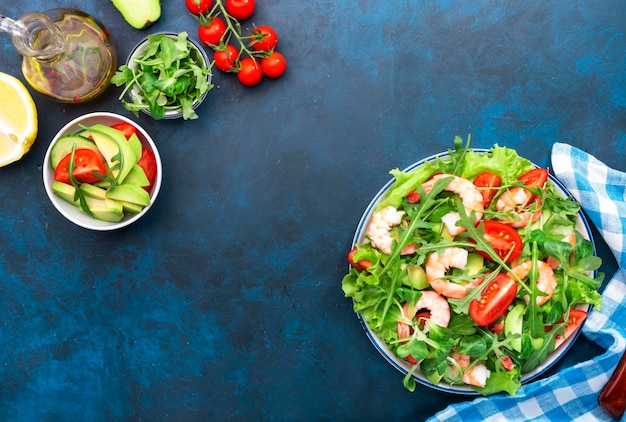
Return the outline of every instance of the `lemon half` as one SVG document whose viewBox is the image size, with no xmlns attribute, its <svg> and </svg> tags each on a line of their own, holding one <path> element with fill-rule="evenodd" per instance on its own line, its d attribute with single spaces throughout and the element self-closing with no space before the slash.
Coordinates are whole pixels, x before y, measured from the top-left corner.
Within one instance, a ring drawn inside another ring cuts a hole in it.
<svg viewBox="0 0 626 422">
<path fill-rule="evenodd" d="M 0 72 L 0 167 L 10 164 L 18 160 L 29 151 L 37 136 L 38 126 L 37 110 L 33 99 L 28 90 L 20 80 L 10 75 Z"/>
</svg>

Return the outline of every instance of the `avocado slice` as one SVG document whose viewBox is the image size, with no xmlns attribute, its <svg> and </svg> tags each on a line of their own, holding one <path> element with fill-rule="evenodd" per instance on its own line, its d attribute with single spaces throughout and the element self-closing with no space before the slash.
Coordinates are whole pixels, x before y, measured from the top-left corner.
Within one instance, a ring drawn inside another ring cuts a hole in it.
<svg viewBox="0 0 626 422">
<path fill-rule="evenodd" d="M 122 183 L 132 168 L 137 162 L 134 152 L 121 131 L 101 124 L 96 124 L 89 129 L 95 143 L 109 166 L 112 175 L 118 179 L 116 183 Z"/>
<path fill-rule="evenodd" d="M 65 135 L 58 139 L 50 151 L 50 164 L 53 169 L 57 167 L 59 162 L 72 151 L 75 144 L 75 149 L 85 148 L 93 150 L 101 155 L 95 143 L 86 137 L 78 135 Z"/>
<path fill-rule="evenodd" d="M 161 15 L 161 4 L 160 0 L 111 0 L 113 4 L 122 15 L 128 24 L 137 29 L 147 28 L 159 19 Z"/>
<path fill-rule="evenodd" d="M 137 163 L 140 159 L 142 154 L 142 149 L 143 147 L 141 142 L 139 138 L 136 134 L 137 133 L 133 133 L 129 139 L 128 137 L 128 142 L 135 155 Z"/>
<path fill-rule="evenodd" d="M 143 169 L 139 165 L 135 164 L 125 179 L 124 184 L 133 184 L 137 185 L 141 187 L 149 186 L 150 183 Z"/>
<path fill-rule="evenodd" d="M 90 211 L 94 218 L 104 221 L 115 222 L 119 222 L 124 216 L 124 210 L 122 205 L 120 202 L 106 198 L 100 199 L 90 196 L 86 192 L 85 200 Z M 78 207 L 79 211 L 86 212 L 80 206 L 79 201 L 74 201 L 75 190 L 74 186 L 56 181 L 54 181 L 51 187 L 54 193 L 62 199 Z M 84 188 L 91 185 L 85 184 L 80 187 L 84 192 Z"/>
<path fill-rule="evenodd" d="M 504 331 L 506 336 L 517 334 L 519 334 L 520 337 L 511 341 L 511 347 L 518 352 L 521 352 L 522 346 L 522 342 L 521 338 L 523 325 L 523 317 L 525 309 L 525 305 L 521 303 L 516 304 L 507 315 L 504 322 Z"/>
<path fill-rule="evenodd" d="M 111 199 L 128 202 L 139 205 L 144 206 L 150 205 L 150 197 L 147 191 L 137 185 L 125 183 L 126 184 L 121 184 L 107 190 L 106 197 Z"/>
</svg>

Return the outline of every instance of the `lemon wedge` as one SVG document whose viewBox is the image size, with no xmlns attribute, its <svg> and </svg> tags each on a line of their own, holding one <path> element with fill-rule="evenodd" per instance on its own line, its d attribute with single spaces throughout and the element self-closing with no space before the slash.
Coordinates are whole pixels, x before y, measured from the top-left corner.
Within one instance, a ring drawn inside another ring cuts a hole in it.
<svg viewBox="0 0 626 422">
<path fill-rule="evenodd" d="M 0 167 L 5 166 L 18 160 L 29 151 L 37 136 L 38 126 L 37 110 L 33 99 L 28 90 L 20 80 L 10 75 L 0 72 L 0 125 Z"/>
</svg>

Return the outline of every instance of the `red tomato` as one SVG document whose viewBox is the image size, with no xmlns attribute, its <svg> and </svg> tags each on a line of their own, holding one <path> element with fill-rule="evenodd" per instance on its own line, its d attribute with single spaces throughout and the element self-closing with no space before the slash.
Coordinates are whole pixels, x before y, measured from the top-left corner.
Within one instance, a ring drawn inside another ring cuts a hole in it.
<svg viewBox="0 0 626 422">
<path fill-rule="evenodd" d="M 356 252 L 356 248 L 353 248 L 349 253 L 347 257 L 348 262 L 356 269 L 359 271 L 363 271 L 372 266 L 371 262 L 368 260 L 360 260 L 355 262 L 353 257 Z"/>
<path fill-rule="evenodd" d="M 421 198 L 419 192 L 415 191 L 417 190 L 413 190 L 409 192 L 406 197 L 408 202 L 414 204 L 419 202 Z"/>
<path fill-rule="evenodd" d="M 212 6 L 213 0 L 185 0 L 186 6 L 190 13 L 197 15 L 206 14 L 211 10 Z"/>
<path fill-rule="evenodd" d="M 565 327 L 564 332 L 564 336 L 557 335 L 555 339 L 555 349 L 561 345 L 564 341 L 577 331 L 580 326 L 582 325 L 588 314 L 585 310 L 572 309 L 569 314 L 569 318 Z M 560 321 L 563 322 L 563 319 Z"/>
<path fill-rule="evenodd" d="M 238 79 L 243 85 L 248 86 L 253 86 L 257 84 L 261 81 L 263 74 L 262 69 L 258 62 L 252 58 L 246 57 L 240 61 L 240 68 L 237 74 Z"/>
<path fill-rule="evenodd" d="M 533 188 L 538 188 L 543 187 L 546 182 L 548 178 L 548 170 L 541 168 L 536 168 L 525 173 L 517 179 L 521 181 L 527 186 Z M 529 204 L 533 202 L 537 195 L 532 195 L 527 202 Z"/>
<path fill-rule="evenodd" d="M 491 324 L 501 317 L 514 300 L 517 293 L 517 283 L 507 275 L 500 273 L 485 287 L 481 293 L 480 300 L 472 300 L 469 307 L 469 313 L 473 320 L 480 326 L 487 326 Z"/>
<path fill-rule="evenodd" d="M 255 0 L 225 0 L 225 7 L 228 13 L 233 17 L 240 20 L 249 18 L 253 14 L 255 7 Z"/>
<path fill-rule="evenodd" d="M 476 187 L 481 188 L 480 191 L 483 197 L 483 207 L 487 208 L 493 199 L 498 189 L 501 185 L 501 178 L 496 174 L 489 172 L 483 172 L 476 176 L 473 183 Z"/>
<path fill-rule="evenodd" d="M 269 56 L 261 60 L 261 67 L 264 74 L 269 77 L 274 78 L 278 78 L 284 74 L 287 66 L 286 61 L 283 55 L 275 51 L 273 51 Z"/>
<path fill-rule="evenodd" d="M 236 62 L 238 58 L 239 52 L 234 46 L 229 44 L 222 49 L 215 50 L 214 57 L 215 66 L 219 69 L 225 72 L 233 71 L 236 67 Z"/>
<path fill-rule="evenodd" d="M 274 29 L 268 26 L 259 26 L 254 29 L 251 32 L 250 44 L 251 48 L 257 51 L 262 51 L 269 52 L 274 49 L 278 42 L 278 37 Z"/>
<path fill-rule="evenodd" d="M 219 17 L 210 17 L 206 25 L 200 25 L 198 29 L 198 36 L 201 42 L 209 46 L 216 46 L 220 45 L 222 39 L 227 29 L 225 22 Z"/>
<path fill-rule="evenodd" d="M 506 224 L 492 220 L 483 220 L 484 230 L 484 239 L 491 244 L 494 250 L 502 259 L 506 258 L 506 262 L 512 262 L 521 254 L 523 246 L 523 242 L 519 234 L 516 229 Z M 483 256 L 491 260 L 492 258 L 486 252 L 479 250 L 476 251 Z"/>
<path fill-rule="evenodd" d="M 96 183 L 102 179 L 93 173 L 106 174 L 106 168 L 102 156 L 94 150 L 86 148 L 79 148 L 74 151 L 74 168 L 72 174 L 78 183 Z M 70 163 L 71 153 L 69 153 L 60 161 L 55 170 L 54 176 L 54 180 L 64 183 L 71 184 L 68 168 Z"/>
<path fill-rule="evenodd" d="M 137 130 L 135 126 L 129 123 L 118 123 L 120 124 L 111 125 L 110 127 L 119 131 L 123 132 L 124 136 L 128 139 L 134 134 L 138 131 Z"/>
<path fill-rule="evenodd" d="M 137 164 L 143 169 L 149 182 L 149 186 L 144 187 L 145 190 L 149 192 L 156 179 L 157 173 L 157 168 L 156 159 L 155 155 L 153 151 L 147 148 L 142 148 L 142 154 Z"/>
</svg>

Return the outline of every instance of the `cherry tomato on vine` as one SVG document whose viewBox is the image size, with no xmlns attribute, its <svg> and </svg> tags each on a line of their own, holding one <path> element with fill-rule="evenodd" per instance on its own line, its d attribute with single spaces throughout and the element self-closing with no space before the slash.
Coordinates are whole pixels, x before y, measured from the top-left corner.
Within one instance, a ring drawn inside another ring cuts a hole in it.
<svg viewBox="0 0 626 422">
<path fill-rule="evenodd" d="M 517 293 L 517 283 L 506 274 L 500 273 L 482 290 L 480 300 L 475 299 L 470 302 L 469 311 L 471 317 L 479 326 L 487 326 L 493 323 L 504 313 L 515 298 Z"/>
<path fill-rule="evenodd" d="M 493 220 L 483 220 L 484 230 L 484 239 L 489 243 L 501 259 L 506 259 L 506 262 L 511 262 L 518 258 L 522 251 L 523 247 L 523 242 L 517 230 L 509 225 Z M 478 253 L 488 259 L 492 260 L 489 254 L 481 250 L 477 250 Z"/>
<path fill-rule="evenodd" d="M 274 49 L 278 42 L 278 38 L 277 34 L 274 29 L 268 26 L 259 26 L 252 30 L 250 35 L 251 37 L 249 42 L 252 49 L 259 51 L 264 51 L 268 52 Z"/>
<path fill-rule="evenodd" d="M 240 68 L 237 74 L 238 79 L 243 85 L 248 86 L 253 86 L 257 84 L 261 81 L 263 74 L 262 68 L 258 62 L 252 58 L 246 57 L 240 61 Z"/>
<path fill-rule="evenodd" d="M 476 176 L 473 182 L 475 186 L 479 188 L 483 198 L 483 207 L 487 208 L 493 199 L 498 190 L 501 185 L 501 178 L 497 174 L 489 172 L 483 172 Z"/>
<path fill-rule="evenodd" d="M 209 46 L 216 46 L 220 45 L 220 43 L 227 29 L 225 22 L 219 17 L 210 17 L 206 25 L 201 24 L 198 29 L 198 36 L 201 42 Z"/>
<path fill-rule="evenodd" d="M 273 51 L 269 56 L 261 60 L 261 65 L 263 73 L 267 76 L 273 78 L 278 78 L 284 74 L 287 66 L 286 61 L 283 55 L 275 51 Z"/>
<path fill-rule="evenodd" d="M 253 14 L 255 7 L 255 0 L 225 0 L 225 7 L 227 12 L 233 17 L 240 20 L 249 18 Z"/>
<path fill-rule="evenodd" d="M 186 6 L 190 13 L 195 15 L 199 15 L 207 13 L 211 10 L 213 4 L 213 0 L 185 0 Z"/>
<path fill-rule="evenodd" d="M 226 72 L 233 71 L 236 67 L 236 62 L 238 58 L 239 52 L 235 46 L 228 44 L 222 50 L 221 48 L 215 51 L 214 55 L 214 59 L 215 65 L 219 70 Z"/>
<path fill-rule="evenodd" d="M 91 149 L 85 148 L 79 148 L 74 151 L 74 166 L 72 174 L 78 183 L 95 183 L 102 179 L 93 173 L 106 174 L 106 170 L 103 158 L 99 153 Z M 60 161 L 55 170 L 54 175 L 54 180 L 71 185 L 68 168 L 73 154 L 69 153 Z"/>
</svg>

